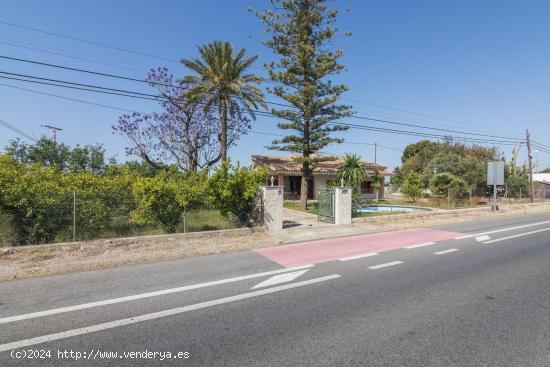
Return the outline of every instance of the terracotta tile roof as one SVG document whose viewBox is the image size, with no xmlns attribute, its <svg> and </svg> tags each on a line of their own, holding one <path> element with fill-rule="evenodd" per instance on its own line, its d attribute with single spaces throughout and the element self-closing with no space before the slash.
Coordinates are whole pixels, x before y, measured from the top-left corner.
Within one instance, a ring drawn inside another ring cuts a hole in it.
<svg viewBox="0 0 550 367">
<path fill-rule="evenodd" d="M 293 154 L 294 155 L 280 157 L 270 156 L 252 155 L 251 158 L 253 167 L 265 167 L 273 174 L 301 174 L 301 163 L 295 162 L 295 159 L 301 156 Z M 313 172 L 314 175 L 324 174 L 329 175 L 335 175 L 338 168 L 343 162 L 344 158 L 342 157 L 336 157 L 335 160 L 327 161 L 318 163 Z M 371 162 L 361 161 L 369 174 L 374 173 L 376 168 L 377 168 L 380 175 L 387 176 L 393 175 L 393 173 L 387 169 L 387 167 L 379 164 L 375 164 Z"/>
</svg>

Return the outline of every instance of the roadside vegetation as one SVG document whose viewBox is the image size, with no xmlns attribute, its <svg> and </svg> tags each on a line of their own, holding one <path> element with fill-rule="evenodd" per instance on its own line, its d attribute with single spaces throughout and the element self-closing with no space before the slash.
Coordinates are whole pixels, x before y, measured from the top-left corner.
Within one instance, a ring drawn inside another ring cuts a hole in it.
<svg viewBox="0 0 550 367">
<path fill-rule="evenodd" d="M 395 175 L 390 179 L 394 191 L 401 191 L 410 202 L 421 205 L 420 199 L 428 199 L 430 205 L 443 208 L 470 205 L 470 199 L 474 206 L 478 202 L 479 198 L 489 196 L 486 179 L 487 161 L 503 160 L 502 154 L 495 147 L 469 146 L 449 140 L 444 142 L 436 142 L 424 140 L 406 147 L 401 158 L 402 164 L 394 170 Z M 506 162 L 505 177 L 506 185 L 498 193 L 498 197 L 515 198 L 526 197 L 528 186 L 528 170 L 526 164 L 519 165 L 516 158 L 516 151 L 514 151 L 510 160 Z"/>
<path fill-rule="evenodd" d="M 181 172 L 174 168 L 154 171 L 139 163 L 103 164 L 101 170 L 95 171 L 86 168 L 77 170 L 70 169 L 65 163 L 48 165 L 43 165 L 38 162 L 21 162 L 19 158 L 3 153 L 0 158 L 0 242 L 4 245 L 19 245 L 71 241 L 74 234 L 77 240 L 150 234 L 171 233 L 196 230 L 225 229 L 248 225 L 253 221 L 253 211 L 259 186 L 265 181 L 266 173 L 262 170 L 252 170 L 225 162 L 217 168 L 195 172 Z"/>
</svg>

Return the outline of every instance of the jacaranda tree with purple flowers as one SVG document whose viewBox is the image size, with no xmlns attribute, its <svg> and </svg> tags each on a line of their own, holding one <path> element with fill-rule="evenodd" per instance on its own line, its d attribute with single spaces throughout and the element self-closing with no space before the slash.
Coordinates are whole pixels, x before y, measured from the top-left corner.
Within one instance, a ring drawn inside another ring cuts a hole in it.
<svg viewBox="0 0 550 367">
<path fill-rule="evenodd" d="M 187 91 L 193 87 L 192 83 L 175 79 L 165 67 L 150 70 L 146 79 L 152 87 L 157 90 L 159 103 L 162 108 L 162 112 L 125 114 L 119 117 L 118 124 L 113 127 L 114 131 L 126 137 L 130 144 L 126 149 L 127 154 L 140 156 L 151 167 L 158 169 L 174 164 L 183 171 L 193 171 L 214 165 L 222 158 L 220 146 L 221 136 L 217 111 L 213 111 L 205 107 L 205 101 L 200 98 L 189 99 L 186 95 Z M 250 126 L 250 120 L 243 115 L 228 118 L 228 131 L 227 142 L 228 146 L 234 145 L 241 135 L 246 133 Z"/>
</svg>

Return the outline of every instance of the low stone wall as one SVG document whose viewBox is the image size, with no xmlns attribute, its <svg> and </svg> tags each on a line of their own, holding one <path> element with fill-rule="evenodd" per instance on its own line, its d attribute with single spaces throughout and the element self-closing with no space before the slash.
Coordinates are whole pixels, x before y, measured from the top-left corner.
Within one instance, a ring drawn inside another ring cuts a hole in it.
<svg viewBox="0 0 550 367">
<path fill-rule="evenodd" d="M 229 230 L 134 237 L 108 239 L 78 242 L 23 246 L 4 248 L 0 251 L 0 281 L 26 277 L 58 274 L 75 271 L 90 270 L 132 264 L 171 260 L 189 257 L 239 251 L 268 246 L 276 244 L 274 240 L 266 235 L 265 230 L 258 228 L 250 229 L 246 228 Z"/>
<path fill-rule="evenodd" d="M 432 218 L 437 217 L 447 217 L 487 213 L 492 211 L 491 206 L 485 207 L 447 210 L 434 210 L 401 214 L 377 216 L 375 217 L 363 217 L 353 218 L 353 223 L 373 223 L 373 224 L 390 221 L 401 221 Z M 542 203 L 503 204 L 499 204 L 499 212 L 503 213 L 514 212 L 531 209 L 550 210 L 550 202 L 544 202 Z"/>
</svg>

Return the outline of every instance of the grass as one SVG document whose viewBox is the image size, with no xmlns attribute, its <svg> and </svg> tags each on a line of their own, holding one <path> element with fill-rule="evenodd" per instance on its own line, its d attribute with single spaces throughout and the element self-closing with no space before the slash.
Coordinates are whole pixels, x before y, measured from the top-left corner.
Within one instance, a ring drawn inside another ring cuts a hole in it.
<svg viewBox="0 0 550 367">
<path fill-rule="evenodd" d="M 300 201 L 284 201 L 283 206 L 283 207 L 304 212 L 315 215 L 319 214 L 318 213 L 318 205 L 317 201 L 308 201 L 308 205 L 305 211 L 301 208 Z"/>
<path fill-rule="evenodd" d="M 152 224 L 139 224 L 132 221 L 128 215 L 116 215 L 103 228 L 99 229 L 86 228 L 86 225 L 77 226 L 76 240 L 90 240 L 99 239 L 141 236 L 165 234 L 165 232 L 160 225 Z M 236 222 L 225 216 L 223 216 L 219 210 L 211 209 L 194 209 L 188 211 L 185 218 L 185 225 L 183 215 L 175 233 L 206 231 L 232 229 L 241 227 Z M 0 212 L 0 247 L 13 246 L 13 230 L 11 226 L 11 220 L 10 216 L 4 213 Z M 53 242 L 68 242 L 72 241 L 72 225 L 70 225 L 57 233 Z"/>
<path fill-rule="evenodd" d="M 185 227 L 186 232 L 194 232 L 214 230 L 234 229 L 240 227 L 227 217 L 223 216 L 219 210 L 209 209 L 194 209 L 187 212 Z M 183 220 L 178 227 L 178 232 L 183 232 Z"/>
</svg>

